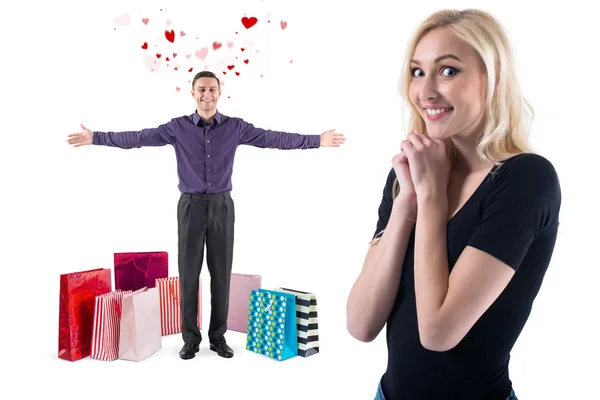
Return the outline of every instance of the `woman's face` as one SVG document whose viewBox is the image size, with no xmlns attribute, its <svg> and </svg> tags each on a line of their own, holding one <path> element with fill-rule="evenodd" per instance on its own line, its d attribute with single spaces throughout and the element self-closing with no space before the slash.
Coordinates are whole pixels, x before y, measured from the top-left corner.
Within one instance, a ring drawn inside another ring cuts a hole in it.
<svg viewBox="0 0 600 400">
<path fill-rule="evenodd" d="M 457 135 L 464 137 L 477 137 L 481 132 L 485 114 L 485 100 L 487 77 L 485 66 L 475 50 L 457 37 L 447 28 L 438 28 L 429 32 L 418 42 L 410 64 L 412 76 L 409 86 L 409 98 L 425 122 L 428 136 L 437 139 L 443 139 Z"/>
</svg>

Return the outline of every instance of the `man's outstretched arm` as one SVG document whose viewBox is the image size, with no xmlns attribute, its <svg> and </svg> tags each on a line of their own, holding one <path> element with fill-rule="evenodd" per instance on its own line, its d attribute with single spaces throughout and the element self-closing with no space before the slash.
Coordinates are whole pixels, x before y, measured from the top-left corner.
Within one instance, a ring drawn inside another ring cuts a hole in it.
<svg viewBox="0 0 600 400">
<path fill-rule="evenodd" d="M 155 128 L 150 128 L 139 131 L 107 132 L 103 132 L 97 131 L 93 132 L 81 124 L 82 131 L 68 135 L 67 142 L 75 147 L 79 147 L 87 145 L 100 145 L 112 147 L 117 147 L 125 149 L 138 148 L 145 146 L 162 146 L 174 143 L 175 137 L 173 121 Z"/>
<path fill-rule="evenodd" d="M 327 131 L 320 135 L 306 135 L 270 130 L 254 127 L 253 125 L 242 120 L 238 120 L 241 125 L 240 144 L 249 145 L 262 148 L 272 148 L 284 150 L 299 149 L 307 149 L 323 147 L 338 147 L 344 143 L 345 139 L 344 134 L 340 133 L 335 133 L 335 129 Z"/>
</svg>

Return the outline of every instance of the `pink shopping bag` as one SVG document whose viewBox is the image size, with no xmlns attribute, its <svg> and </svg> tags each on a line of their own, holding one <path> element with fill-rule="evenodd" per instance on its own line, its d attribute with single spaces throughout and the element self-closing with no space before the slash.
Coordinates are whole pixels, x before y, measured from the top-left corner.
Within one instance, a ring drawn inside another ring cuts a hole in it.
<svg viewBox="0 0 600 400">
<path fill-rule="evenodd" d="M 246 274 L 232 273 L 231 276 L 230 291 L 228 315 L 227 326 L 229 330 L 246 333 L 248 329 L 248 312 L 251 290 L 258 290 L 261 286 L 261 275 L 250 275 Z"/>
<path fill-rule="evenodd" d="M 159 295 L 156 288 L 142 288 L 132 293 L 123 295 L 121 315 L 119 349 L 118 359 L 134 361 L 142 361 L 162 348 L 161 334 L 160 315 Z"/>
</svg>

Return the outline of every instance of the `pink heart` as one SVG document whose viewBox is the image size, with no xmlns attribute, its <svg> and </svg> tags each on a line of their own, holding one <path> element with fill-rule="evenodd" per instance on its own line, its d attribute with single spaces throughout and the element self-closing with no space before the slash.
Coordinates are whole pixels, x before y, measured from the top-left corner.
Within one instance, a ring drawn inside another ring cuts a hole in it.
<svg viewBox="0 0 600 400">
<path fill-rule="evenodd" d="M 233 42 L 228 42 L 227 44 L 229 48 L 232 48 L 234 44 Z"/>
<path fill-rule="evenodd" d="M 280 26 L 281 24 L 281 29 L 284 30 L 287 26 L 287 22 L 285 21 L 281 21 Z"/>
<path fill-rule="evenodd" d="M 180 91 L 180 88 L 178 87 L 176 87 L 176 91 Z"/>
<path fill-rule="evenodd" d="M 203 47 L 202 49 L 195 52 L 196 57 L 204 61 L 208 54 L 208 50 L 209 51 L 207 47 Z"/>
<path fill-rule="evenodd" d="M 182 37 L 186 35 L 184 31 L 181 31 L 180 34 L 181 38 Z"/>
<path fill-rule="evenodd" d="M 146 26 L 148 24 L 149 20 L 148 18 L 143 18 L 142 21 Z"/>
<path fill-rule="evenodd" d="M 191 54 L 187 54 L 186 57 L 186 58 L 190 59 L 191 58 Z"/>
</svg>

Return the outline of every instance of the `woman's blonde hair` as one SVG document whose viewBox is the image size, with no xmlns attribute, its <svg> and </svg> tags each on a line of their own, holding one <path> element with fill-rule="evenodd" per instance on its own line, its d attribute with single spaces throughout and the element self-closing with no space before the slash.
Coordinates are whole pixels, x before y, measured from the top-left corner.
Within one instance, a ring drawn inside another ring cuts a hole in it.
<svg viewBox="0 0 600 400">
<path fill-rule="evenodd" d="M 528 139 L 529 130 L 534 114 L 533 109 L 523 96 L 516 77 L 513 57 L 508 37 L 502 25 L 489 13 L 474 9 L 460 10 L 442 10 L 431 15 L 418 27 L 409 43 L 401 77 L 400 92 L 410 107 L 408 129 L 413 132 L 426 132 L 424 120 L 409 99 L 408 90 L 412 77 L 410 64 L 417 44 L 426 34 L 434 29 L 444 27 L 452 31 L 455 35 L 473 48 L 480 56 L 486 68 L 488 78 L 485 105 L 485 123 L 483 131 L 479 139 L 476 151 L 483 161 L 498 164 L 515 155 L 532 151 Z M 398 192 L 397 179 L 394 183 L 394 198 Z"/>
</svg>

